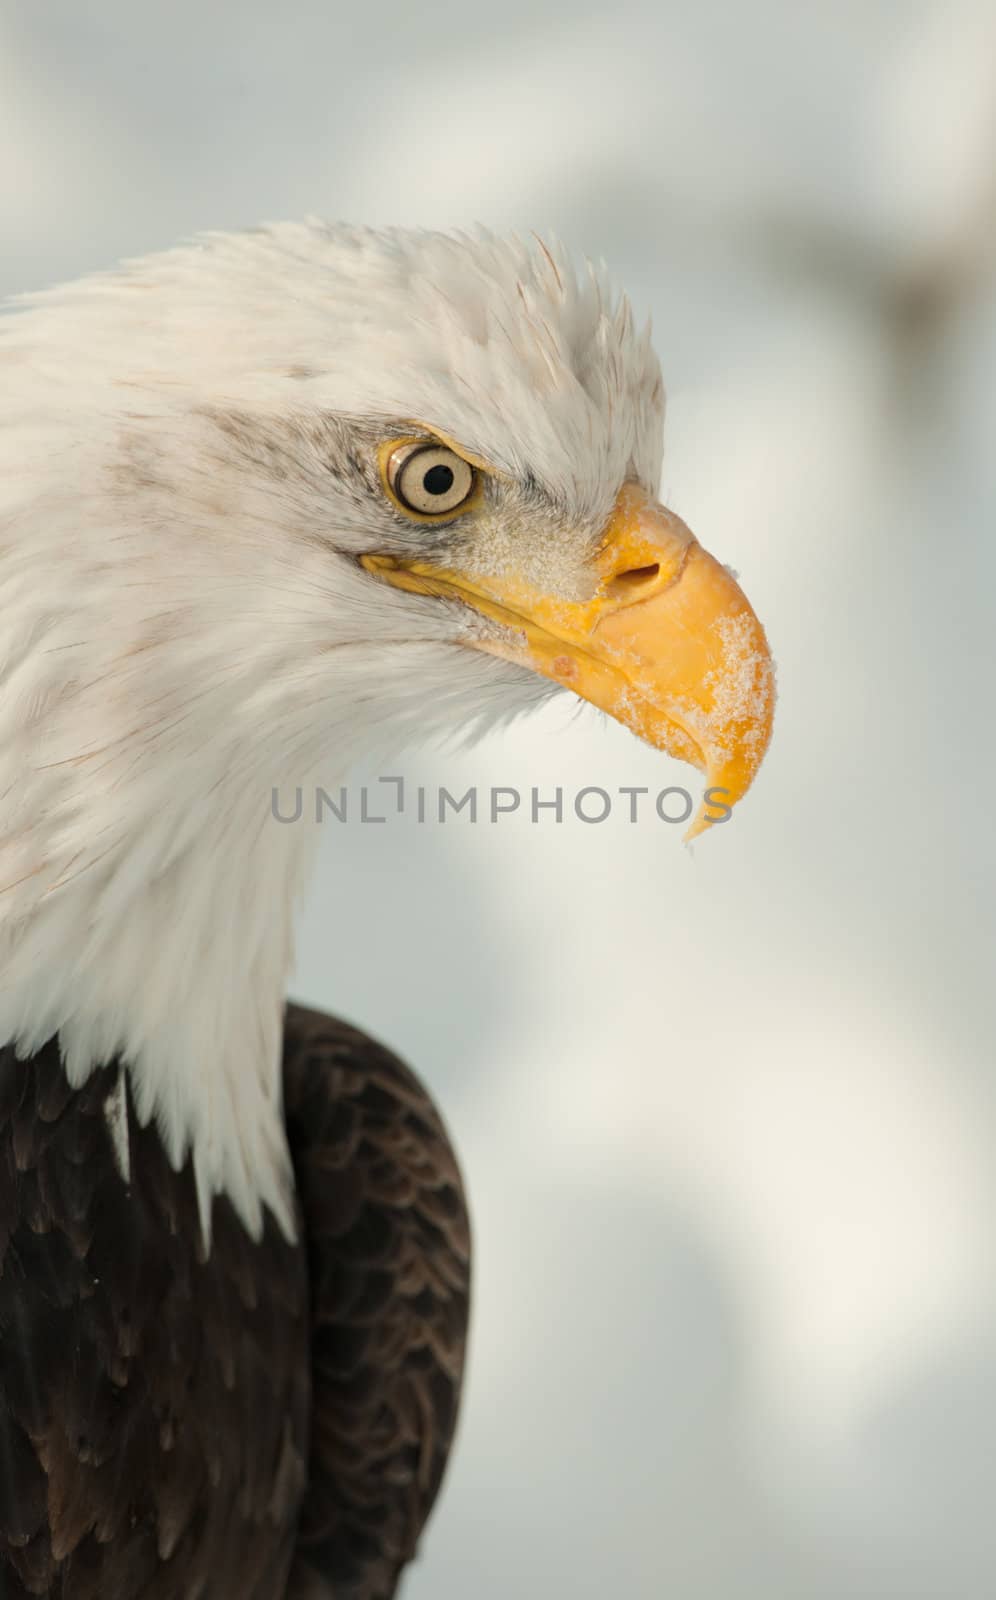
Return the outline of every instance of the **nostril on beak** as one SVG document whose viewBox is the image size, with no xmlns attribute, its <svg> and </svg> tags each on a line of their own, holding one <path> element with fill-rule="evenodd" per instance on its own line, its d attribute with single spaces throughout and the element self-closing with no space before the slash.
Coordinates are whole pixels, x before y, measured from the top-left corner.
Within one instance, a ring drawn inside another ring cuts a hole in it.
<svg viewBox="0 0 996 1600">
<path fill-rule="evenodd" d="M 652 582 L 658 576 L 660 569 L 659 562 L 633 568 L 618 574 L 612 579 L 609 585 L 609 590 L 618 594 L 640 588 Z"/>
</svg>

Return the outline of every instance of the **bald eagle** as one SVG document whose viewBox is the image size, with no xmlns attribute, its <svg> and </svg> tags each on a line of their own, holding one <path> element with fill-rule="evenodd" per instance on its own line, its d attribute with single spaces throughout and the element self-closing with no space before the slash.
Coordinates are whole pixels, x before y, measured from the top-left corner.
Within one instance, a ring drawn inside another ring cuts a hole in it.
<svg viewBox="0 0 996 1600">
<path fill-rule="evenodd" d="M 458 1406 L 469 1290 L 469 1228 L 457 1162 L 427 1091 L 393 1055 L 347 1025 L 285 1002 L 294 909 L 317 830 L 276 825 L 269 804 L 274 785 L 333 778 L 358 759 L 462 727 L 479 731 L 568 688 L 667 752 L 696 764 L 733 805 L 751 784 L 771 732 L 772 668 L 763 630 L 733 578 L 658 501 L 664 394 L 651 342 L 598 269 L 576 269 L 558 244 L 305 223 L 214 235 L 16 303 L 0 324 L 0 1594 L 83 1600 L 387 1600 L 412 1553 L 443 1473 Z"/>
</svg>

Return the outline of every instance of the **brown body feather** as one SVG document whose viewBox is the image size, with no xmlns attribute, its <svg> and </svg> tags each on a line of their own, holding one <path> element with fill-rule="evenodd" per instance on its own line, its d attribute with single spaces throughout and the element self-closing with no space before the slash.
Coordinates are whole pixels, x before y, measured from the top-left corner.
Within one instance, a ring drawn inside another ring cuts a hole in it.
<svg viewBox="0 0 996 1600">
<path fill-rule="evenodd" d="M 299 1246 L 288 1245 L 269 1217 L 260 1243 L 249 1239 L 225 1199 L 215 1203 L 213 1248 L 203 1256 L 191 1169 L 172 1172 L 155 1131 L 130 1118 L 131 1185 L 118 1172 L 104 1107 L 118 1074 L 108 1066 L 76 1092 L 67 1085 L 54 1041 L 27 1063 L 0 1049 L 0 1600 L 385 1600 L 392 1595 L 438 1489 L 455 1423 L 462 1369 L 469 1287 L 469 1236 L 459 1173 L 444 1129 L 424 1089 L 397 1059 L 355 1029 L 292 1005 L 285 1023 L 284 1094 L 302 1223 Z"/>
</svg>

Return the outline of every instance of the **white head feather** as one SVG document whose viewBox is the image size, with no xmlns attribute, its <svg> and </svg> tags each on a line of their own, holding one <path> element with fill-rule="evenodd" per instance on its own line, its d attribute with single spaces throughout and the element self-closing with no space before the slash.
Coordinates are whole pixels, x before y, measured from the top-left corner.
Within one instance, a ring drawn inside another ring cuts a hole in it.
<svg viewBox="0 0 996 1600">
<path fill-rule="evenodd" d="M 0 323 L 0 1037 L 28 1054 L 57 1032 L 73 1083 L 118 1054 L 127 1062 L 139 1117 L 155 1119 L 174 1164 L 192 1152 L 205 1231 L 214 1194 L 225 1192 L 254 1234 L 268 1205 L 288 1233 L 294 1229 L 279 1070 L 283 992 L 291 957 L 291 915 L 314 829 L 275 825 L 269 803 L 274 785 L 336 780 L 355 758 L 517 711 L 548 692 L 544 681 L 459 643 L 475 625 L 460 607 L 379 585 L 356 564 L 357 554 L 398 545 L 397 517 L 371 483 L 329 469 L 350 443 L 348 423 L 389 436 L 392 422 L 416 419 L 508 474 L 516 516 L 486 522 L 468 559 L 486 569 L 513 560 L 560 593 L 578 592 L 590 547 L 627 475 L 658 488 L 663 403 L 656 357 L 598 271 L 576 276 L 563 252 L 490 237 L 365 230 L 308 223 L 216 236 L 26 300 Z"/>
</svg>

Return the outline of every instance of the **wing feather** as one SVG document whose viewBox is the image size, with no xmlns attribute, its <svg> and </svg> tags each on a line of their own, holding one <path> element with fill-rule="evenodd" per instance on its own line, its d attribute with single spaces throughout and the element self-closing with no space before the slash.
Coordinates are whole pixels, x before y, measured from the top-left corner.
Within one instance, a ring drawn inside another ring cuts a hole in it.
<svg viewBox="0 0 996 1600">
<path fill-rule="evenodd" d="M 470 1287 L 470 1229 L 460 1172 L 444 1126 L 425 1088 L 393 1054 L 345 1023 L 292 1005 L 286 1015 L 284 1076 L 286 1118 L 308 1246 L 311 1293 L 313 1398 L 309 1476 L 288 1600 L 388 1600 L 416 1546 L 441 1482 L 455 1427 L 463 1372 Z"/>
</svg>

